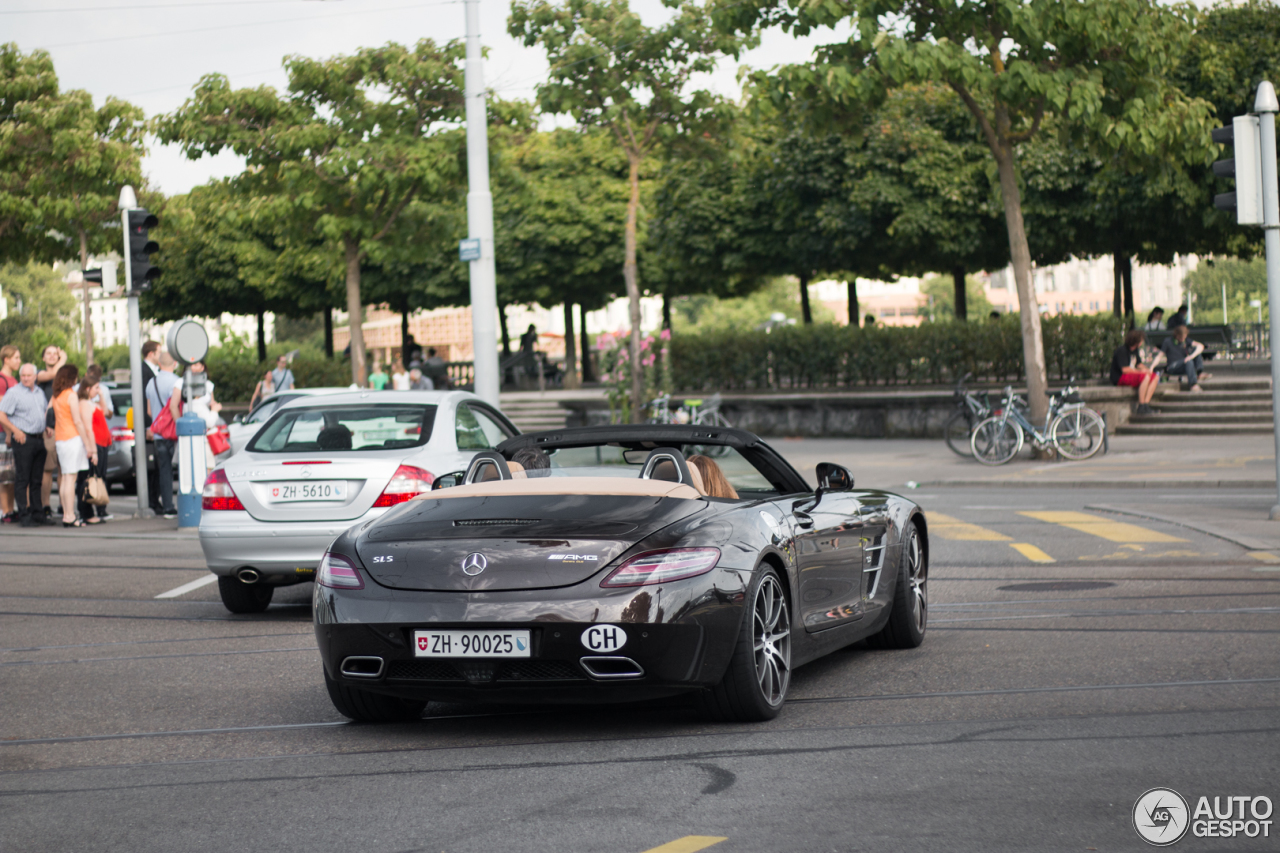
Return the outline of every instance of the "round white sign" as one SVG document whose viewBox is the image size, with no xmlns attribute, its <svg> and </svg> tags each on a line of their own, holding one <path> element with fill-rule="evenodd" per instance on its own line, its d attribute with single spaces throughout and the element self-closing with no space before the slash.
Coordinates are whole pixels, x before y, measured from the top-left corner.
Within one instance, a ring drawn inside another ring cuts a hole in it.
<svg viewBox="0 0 1280 853">
<path fill-rule="evenodd" d="M 596 653 L 609 653 L 619 650 L 625 645 L 627 638 L 622 628 L 612 625 L 594 625 L 584 631 L 581 637 L 582 644 L 589 650 Z"/>
</svg>

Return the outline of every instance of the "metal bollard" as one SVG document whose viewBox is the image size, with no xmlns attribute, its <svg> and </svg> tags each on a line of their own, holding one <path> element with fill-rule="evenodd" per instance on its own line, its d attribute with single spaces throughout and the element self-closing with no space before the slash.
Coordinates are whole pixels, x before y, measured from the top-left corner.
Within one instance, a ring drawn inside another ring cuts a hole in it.
<svg viewBox="0 0 1280 853">
<path fill-rule="evenodd" d="M 179 528 L 188 527 L 198 527 L 200 522 L 202 493 L 206 475 L 206 426 L 203 419 L 189 412 L 180 417 L 176 423 L 177 430 L 179 485 L 177 504 Z"/>
</svg>

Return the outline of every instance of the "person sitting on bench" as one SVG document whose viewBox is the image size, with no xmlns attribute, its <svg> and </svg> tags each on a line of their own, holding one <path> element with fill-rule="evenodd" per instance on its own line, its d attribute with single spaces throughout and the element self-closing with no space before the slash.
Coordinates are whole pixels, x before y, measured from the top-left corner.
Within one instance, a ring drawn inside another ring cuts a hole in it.
<svg viewBox="0 0 1280 853">
<path fill-rule="evenodd" d="M 1150 402 L 1158 383 L 1158 375 L 1148 366 L 1140 362 L 1138 352 L 1146 339 L 1143 330 L 1136 329 L 1128 332 L 1123 343 L 1114 351 L 1110 374 L 1112 384 L 1119 387 L 1136 387 L 1138 391 L 1138 399 L 1137 414 L 1151 414 Z"/>
<path fill-rule="evenodd" d="M 1189 340 L 1189 328 L 1184 323 L 1172 328 L 1172 334 L 1161 346 L 1167 360 L 1166 372 L 1170 375 L 1186 376 L 1192 392 L 1198 393 L 1204 391 L 1199 384 L 1200 379 L 1212 376 L 1203 372 L 1204 362 L 1202 355 L 1205 345 Z"/>
</svg>

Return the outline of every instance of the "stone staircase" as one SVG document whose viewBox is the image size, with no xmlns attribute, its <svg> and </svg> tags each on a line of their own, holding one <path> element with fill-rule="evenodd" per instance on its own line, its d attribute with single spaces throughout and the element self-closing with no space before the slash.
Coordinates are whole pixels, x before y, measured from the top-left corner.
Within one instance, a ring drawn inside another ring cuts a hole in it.
<svg viewBox="0 0 1280 853">
<path fill-rule="evenodd" d="M 1208 368 L 1217 375 L 1201 384 L 1205 392 L 1197 394 L 1182 391 L 1176 382 L 1164 381 L 1151 404 L 1155 415 L 1132 415 L 1128 424 L 1117 427 L 1116 433 L 1128 435 L 1217 435 L 1268 434 L 1274 432 L 1271 381 L 1267 374 L 1235 374 L 1229 371 L 1215 371 L 1212 364 Z"/>
<path fill-rule="evenodd" d="M 560 406 L 558 399 L 541 397 L 535 394 L 501 394 L 501 410 L 523 432 L 533 432 L 563 428 L 565 424 L 566 410 Z"/>
</svg>

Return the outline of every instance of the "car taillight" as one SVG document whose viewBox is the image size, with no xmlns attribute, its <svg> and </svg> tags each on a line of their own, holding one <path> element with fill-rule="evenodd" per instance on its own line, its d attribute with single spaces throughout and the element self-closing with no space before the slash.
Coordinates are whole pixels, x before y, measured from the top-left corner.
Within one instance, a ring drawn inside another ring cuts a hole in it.
<svg viewBox="0 0 1280 853">
<path fill-rule="evenodd" d="M 122 428 L 116 428 L 111 430 L 112 442 L 124 441 L 132 441 L 135 437 L 132 429 Z"/>
<path fill-rule="evenodd" d="M 244 507 L 232 488 L 223 469 L 219 468 L 211 472 L 206 479 L 202 495 L 202 510 L 236 510 L 243 511 Z"/>
<path fill-rule="evenodd" d="M 317 571 L 316 582 L 321 585 L 332 588 L 353 589 L 363 589 L 364 585 L 360 573 L 350 560 L 341 556 L 326 552 L 320 563 Z"/>
<path fill-rule="evenodd" d="M 434 476 L 426 470 L 411 465 L 400 465 L 381 494 L 374 503 L 373 507 L 390 507 L 411 499 L 417 495 L 431 490 Z"/>
<path fill-rule="evenodd" d="M 715 567 L 721 554 L 718 548 L 681 548 L 650 551 L 634 556 L 626 561 L 601 582 L 601 587 L 629 587 L 654 584 L 684 579 L 703 574 Z"/>
</svg>

